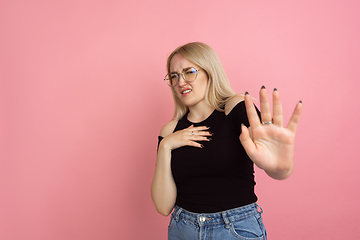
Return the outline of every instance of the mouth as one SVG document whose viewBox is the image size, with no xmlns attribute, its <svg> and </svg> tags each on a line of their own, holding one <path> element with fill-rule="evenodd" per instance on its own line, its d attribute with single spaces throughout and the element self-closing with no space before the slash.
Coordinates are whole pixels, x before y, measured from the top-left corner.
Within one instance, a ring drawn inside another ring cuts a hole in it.
<svg viewBox="0 0 360 240">
<path fill-rule="evenodd" d="M 189 89 L 185 89 L 187 90 L 184 90 L 180 93 L 182 94 L 186 94 L 191 92 L 193 90 Z"/>
</svg>

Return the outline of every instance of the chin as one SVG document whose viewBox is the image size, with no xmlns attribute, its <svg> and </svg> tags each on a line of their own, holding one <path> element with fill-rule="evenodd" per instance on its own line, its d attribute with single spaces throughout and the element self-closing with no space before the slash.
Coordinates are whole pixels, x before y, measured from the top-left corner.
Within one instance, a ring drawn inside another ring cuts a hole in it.
<svg viewBox="0 0 360 240">
<path fill-rule="evenodd" d="M 193 102 L 187 101 L 189 102 L 182 102 L 185 106 L 190 107 L 196 106 L 195 105 L 199 102 Z"/>
<path fill-rule="evenodd" d="M 185 106 L 190 107 L 194 105 L 194 104 L 187 102 L 182 101 L 182 102 Z"/>
</svg>

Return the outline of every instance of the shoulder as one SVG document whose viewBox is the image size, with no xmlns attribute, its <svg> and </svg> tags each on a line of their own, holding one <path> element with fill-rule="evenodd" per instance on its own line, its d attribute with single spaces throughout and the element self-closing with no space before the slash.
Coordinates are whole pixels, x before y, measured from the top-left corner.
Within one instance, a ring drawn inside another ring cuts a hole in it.
<svg viewBox="0 0 360 240">
<path fill-rule="evenodd" d="M 228 115 L 237 104 L 243 101 L 244 101 L 244 96 L 239 94 L 237 94 L 235 95 L 228 100 L 225 105 L 225 114 Z"/>
<path fill-rule="evenodd" d="M 165 137 L 171 134 L 174 130 L 177 124 L 178 120 L 171 120 L 171 121 L 165 124 L 162 128 L 160 134 L 160 136 Z"/>
</svg>

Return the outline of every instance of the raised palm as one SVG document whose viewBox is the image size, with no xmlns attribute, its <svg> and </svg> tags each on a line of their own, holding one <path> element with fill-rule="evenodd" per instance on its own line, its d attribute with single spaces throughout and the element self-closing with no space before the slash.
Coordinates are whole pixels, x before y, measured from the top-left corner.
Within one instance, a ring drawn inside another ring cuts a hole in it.
<svg viewBox="0 0 360 240">
<path fill-rule="evenodd" d="M 283 122 L 282 106 L 279 92 L 275 89 L 273 92 L 273 115 L 272 115 L 267 93 L 264 87 L 260 91 L 260 107 L 262 123 L 260 121 L 250 95 L 245 93 L 245 104 L 250 125 L 251 133 L 249 131 L 245 126 L 242 126 L 242 132 L 240 136 L 240 140 L 250 159 L 260 168 L 265 170 L 268 175 L 276 179 L 284 179 L 291 175 L 293 168 L 293 162 L 295 135 L 302 111 L 302 105 L 301 101 L 297 104 L 288 124 L 285 128 Z"/>
</svg>

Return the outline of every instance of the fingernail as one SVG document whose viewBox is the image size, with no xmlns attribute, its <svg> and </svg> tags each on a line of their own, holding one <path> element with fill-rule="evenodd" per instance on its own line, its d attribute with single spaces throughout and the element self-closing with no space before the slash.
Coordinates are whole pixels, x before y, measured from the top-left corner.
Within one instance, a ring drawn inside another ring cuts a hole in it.
<svg viewBox="0 0 360 240">
<path fill-rule="evenodd" d="M 260 88 L 262 89 L 266 89 L 264 85 Z"/>
<path fill-rule="evenodd" d="M 208 138 L 209 141 L 213 140 L 211 139 L 213 138 Z"/>
<path fill-rule="evenodd" d="M 301 100 L 298 102 L 302 104 L 302 100 Z"/>
<path fill-rule="evenodd" d="M 277 91 L 277 88 L 274 88 L 273 91 Z"/>
<path fill-rule="evenodd" d="M 246 91 L 245 94 L 246 95 L 250 94 Z"/>
<path fill-rule="evenodd" d="M 201 148 L 204 148 L 204 145 L 201 144 Z"/>
</svg>

